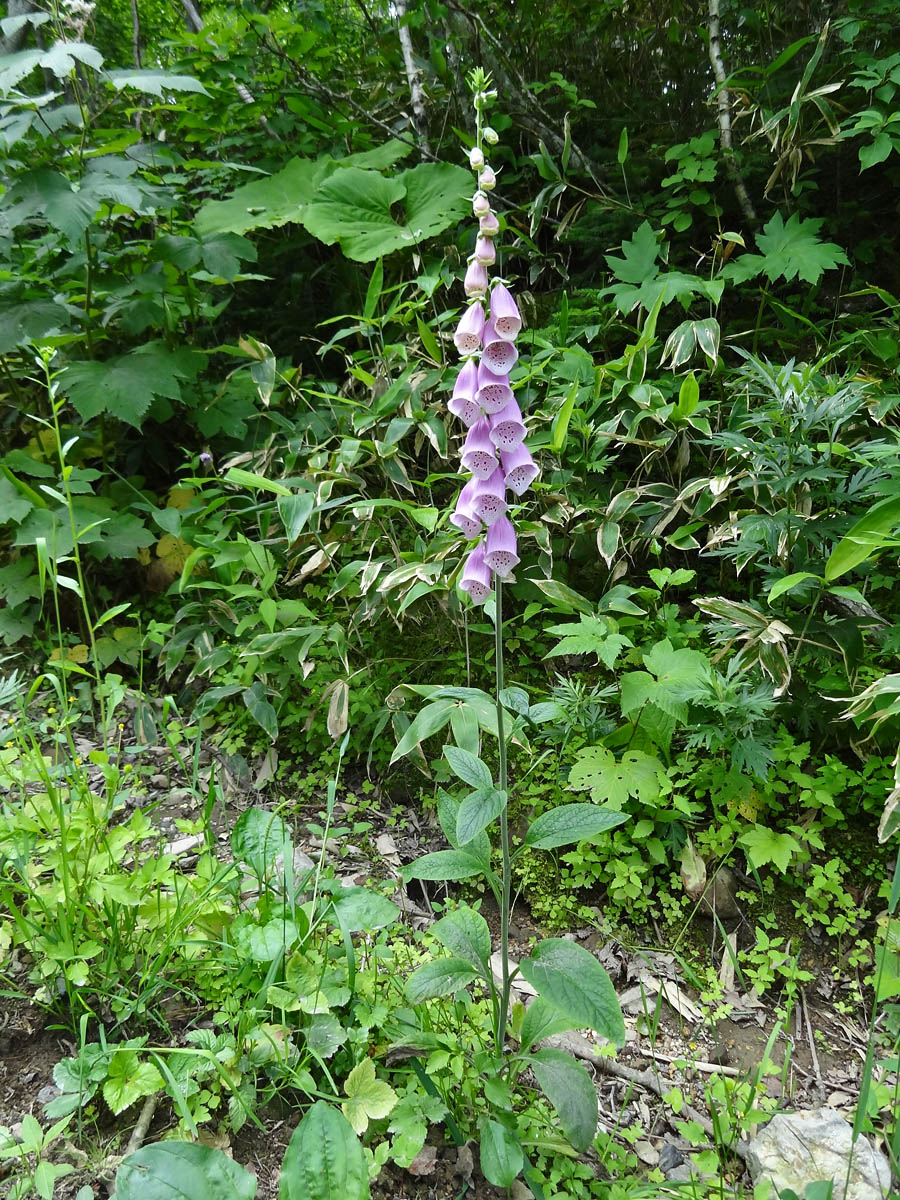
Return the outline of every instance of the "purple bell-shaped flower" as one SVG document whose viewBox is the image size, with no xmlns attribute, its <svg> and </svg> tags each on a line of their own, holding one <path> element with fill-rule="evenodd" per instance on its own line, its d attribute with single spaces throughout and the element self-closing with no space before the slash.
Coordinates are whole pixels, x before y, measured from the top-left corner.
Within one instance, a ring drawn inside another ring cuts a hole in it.
<svg viewBox="0 0 900 1200">
<path fill-rule="evenodd" d="M 498 217 L 492 212 L 487 212 L 479 218 L 479 231 L 481 235 L 491 238 L 495 237 L 499 232 L 500 227 Z"/>
<path fill-rule="evenodd" d="M 464 290 L 469 298 L 482 298 L 487 290 L 488 282 L 487 272 L 484 265 L 473 259 L 468 265 L 464 281 Z"/>
<path fill-rule="evenodd" d="M 518 352 L 511 340 L 499 336 L 496 331 L 493 322 L 489 320 L 485 324 L 483 332 L 483 341 L 482 364 L 495 375 L 507 375 L 518 359 Z"/>
<path fill-rule="evenodd" d="M 512 523 L 506 516 L 500 516 L 489 528 L 486 535 L 484 561 L 491 571 L 501 578 L 507 577 L 520 560 L 517 551 L 516 533 Z"/>
<path fill-rule="evenodd" d="M 509 384 L 508 375 L 496 375 L 481 365 L 478 370 L 477 386 L 475 394 L 475 401 L 486 414 L 497 414 L 514 397 Z"/>
<path fill-rule="evenodd" d="M 476 490 L 477 477 L 473 477 L 461 490 L 458 497 L 455 511 L 450 518 L 450 522 L 459 529 L 468 540 L 472 540 L 481 534 L 482 523 L 475 513 L 472 506 Z"/>
<path fill-rule="evenodd" d="M 463 469 L 482 479 L 486 479 L 496 473 L 499 466 L 497 453 L 490 437 L 490 427 L 486 418 L 480 418 L 468 431 L 461 458 Z"/>
<path fill-rule="evenodd" d="M 522 327 L 522 320 L 516 303 L 508 289 L 502 283 L 496 283 L 492 290 L 490 300 L 490 311 L 492 331 L 501 339 L 511 341 L 516 338 Z"/>
<path fill-rule="evenodd" d="M 474 254 L 476 261 L 486 266 L 493 265 L 496 259 L 496 249 L 493 240 L 483 235 L 477 238 Z"/>
<path fill-rule="evenodd" d="M 515 399 L 511 398 L 501 411 L 491 418 L 490 441 L 500 450 L 510 451 L 523 442 L 526 432 L 519 406 Z"/>
<path fill-rule="evenodd" d="M 448 404 L 449 411 L 454 415 L 460 418 L 468 428 L 475 424 L 481 417 L 481 409 L 477 399 L 478 368 L 476 360 L 471 359 L 464 363 L 457 376 L 451 398 Z"/>
<path fill-rule="evenodd" d="M 475 302 L 468 307 L 460 320 L 454 335 L 454 343 L 460 355 L 468 355 L 477 352 L 481 347 L 481 342 L 485 319 L 484 310 L 480 302 Z"/>
<path fill-rule="evenodd" d="M 499 467 L 488 479 L 478 479 L 474 492 L 472 503 L 472 509 L 475 515 L 489 527 L 497 520 L 506 513 L 507 507 L 503 472 Z"/>
<path fill-rule="evenodd" d="M 521 496 L 530 486 L 540 473 L 539 469 L 527 447 L 522 443 L 510 450 L 501 450 L 501 465 L 504 473 L 505 485 L 517 496 Z"/>
<path fill-rule="evenodd" d="M 491 573 L 484 560 L 485 548 L 483 543 L 479 543 L 467 557 L 459 583 L 460 588 L 467 593 L 476 604 L 484 603 L 492 591 L 491 578 Z"/>
</svg>

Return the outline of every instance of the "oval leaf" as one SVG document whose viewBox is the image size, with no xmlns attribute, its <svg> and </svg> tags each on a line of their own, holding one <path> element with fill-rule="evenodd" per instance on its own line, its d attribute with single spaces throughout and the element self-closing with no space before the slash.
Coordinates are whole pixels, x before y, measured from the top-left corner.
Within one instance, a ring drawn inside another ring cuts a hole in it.
<svg viewBox="0 0 900 1200">
<path fill-rule="evenodd" d="M 608 975 L 589 951 L 564 939 L 554 938 L 539 943 L 531 956 L 519 962 L 521 973 L 540 995 L 577 1023 L 578 1027 L 590 1027 L 620 1047 L 624 1044 L 625 1034 L 624 1022 L 616 995 Z"/>
<path fill-rule="evenodd" d="M 458 811 L 456 832 L 458 843 L 464 846 L 480 833 L 505 809 L 507 802 L 507 793 L 492 787 L 478 788 L 462 800 Z"/>
<path fill-rule="evenodd" d="M 406 883 L 411 879 L 450 881 L 463 879 L 484 873 L 484 866 L 477 858 L 463 851 L 450 850 L 434 852 L 425 855 L 402 869 L 401 875 Z"/>
<path fill-rule="evenodd" d="M 292 1136 L 282 1164 L 279 1185 L 279 1200 L 369 1200 L 370 1190 L 367 1165 L 362 1147 L 346 1118 L 336 1109 L 323 1101 L 317 1101 L 303 1118 Z M 201 1190 L 193 1195 L 205 1197 L 209 1194 Z"/>
<path fill-rule="evenodd" d="M 487 922 L 483 916 L 468 906 L 462 906 L 431 925 L 431 931 L 448 951 L 482 970 L 485 975 L 489 976 L 489 962 L 492 944 L 490 931 Z"/>
<path fill-rule="evenodd" d="M 342 890 L 332 903 L 339 925 L 348 932 L 371 931 L 383 928 L 393 923 L 399 915 L 399 909 L 385 897 L 364 887 L 351 887 Z"/>
<path fill-rule="evenodd" d="M 585 803 L 573 803 L 559 806 L 539 816 L 529 827 L 524 844 L 533 849 L 548 849 L 594 838 L 627 820 L 627 814 L 596 805 Z"/>
<path fill-rule="evenodd" d="M 487 1180 L 497 1187 L 509 1189 L 524 1165 L 524 1156 L 520 1145 L 506 1128 L 497 1122 L 481 1117 L 479 1124 L 481 1138 L 480 1153 L 480 1163 L 482 1172 Z"/>
<path fill-rule="evenodd" d="M 468 962 L 462 959 L 450 957 L 432 961 L 417 969 L 406 981 L 405 994 L 410 1003 L 417 1004 L 425 1000 L 454 994 L 473 980 L 477 974 L 477 970 Z"/>
<path fill-rule="evenodd" d="M 127 1157 L 120 1166 L 116 1176 L 116 1195 L 119 1200 L 194 1200 L 201 1196 L 206 1200 L 253 1200 L 257 1190 L 257 1180 L 221 1151 L 197 1143 L 161 1142 L 146 1146 Z"/>
<path fill-rule="evenodd" d="M 455 775 L 463 782 L 472 788 L 490 788 L 493 783 L 492 775 L 486 764 L 473 754 L 456 746 L 447 745 L 443 747 L 444 755 Z"/>
<path fill-rule="evenodd" d="M 558 1114 L 563 1131 L 576 1150 L 584 1151 L 590 1146 L 597 1131 L 598 1111 L 597 1095 L 592 1081 L 588 1074 L 569 1054 L 545 1047 L 530 1056 L 529 1062 L 542 1090 Z"/>
</svg>

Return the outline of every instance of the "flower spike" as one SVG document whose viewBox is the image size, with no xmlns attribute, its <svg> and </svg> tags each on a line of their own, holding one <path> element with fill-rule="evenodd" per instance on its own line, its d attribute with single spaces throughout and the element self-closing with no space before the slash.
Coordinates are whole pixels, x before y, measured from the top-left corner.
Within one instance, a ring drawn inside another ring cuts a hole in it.
<svg viewBox="0 0 900 1200">
<path fill-rule="evenodd" d="M 485 551 L 483 543 L 479 543 L 471 552 L 465 562 L 459 584 L 460 588 L 467 593 L 476 604 L 481 604 L 485 602 L 492 591 L 490 570 L 484 560 Z"/>
</svg>

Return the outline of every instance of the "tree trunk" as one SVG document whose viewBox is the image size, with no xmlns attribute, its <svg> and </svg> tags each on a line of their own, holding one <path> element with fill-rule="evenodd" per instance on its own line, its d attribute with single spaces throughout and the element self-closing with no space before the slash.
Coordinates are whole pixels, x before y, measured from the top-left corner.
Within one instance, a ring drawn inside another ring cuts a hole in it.
<svg viewBox="0 0 900 1200">
<path fill-rule="evenodd" d="M 394 0 L 394 5 L 397 15 L 399 36 L 405 71 L 409 89 L 412 112 L 412 121 L 422 157 L 430 157 L 431 153 L 428 138 L 428 124 L 423 92 L 417 67 L 415 63 L 409 26 L 406 20 L 407 13 L 406 0 Z"/>
<path fill-rule="evenodd" d="M 731 94 L 727 86 L 727 78 L 722 57 L 719 0 L 708 0 L 709 56 L 717 86 L 716 92 L 717 116 L 722 154 L 726 169 L 731 179 L 740 208 L 747 222 L 754 228 L 758 223 L 758 219 L 741 173 L 733 146 L 731 118 Z"/>
<path fill-rule="evenodd" d="M 0 55 L 12 54 L 22 50 L 29 33 L 33 27 L 27 22 L 8 36 L 0 38 Z M 7 18 L 16 18 L 37 11 L 38 6 L 35 0 L 9 0 L 7 8 Z"/>
</svg>

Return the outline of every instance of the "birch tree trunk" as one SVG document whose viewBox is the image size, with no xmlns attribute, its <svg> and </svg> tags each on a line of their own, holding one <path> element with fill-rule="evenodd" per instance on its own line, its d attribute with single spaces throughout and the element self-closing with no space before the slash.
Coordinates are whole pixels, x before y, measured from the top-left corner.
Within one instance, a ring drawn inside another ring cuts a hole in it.
<svg viewBox="0 0 900 1200">
<path fill-rule="evenodd" d="M 747 222 L 754 227 L 758 224 L 758 218 L 744 182 L 733 146 L 731 116 L 731 94 L 728 88 L 721 47 L 720 0 L 708 0 L 709 56 L 717 86 L 716 94 L 717 116 L 722 153 L 725 166 L 733 185 L 740 208 Z"/>
<path fill-rule="evenodd" d="M 407 12 L 406 0 L 394 0 L 394 6 L 397 14 L 399 38 L 410 95 L 412 114 L 412 122 L 422 157 L 431 157 L 431 152 L 428 139 L 428 123 L 423 91 L 418 70 L 415 63 L 409 26 L 406 20 Z"/>
</svg>

